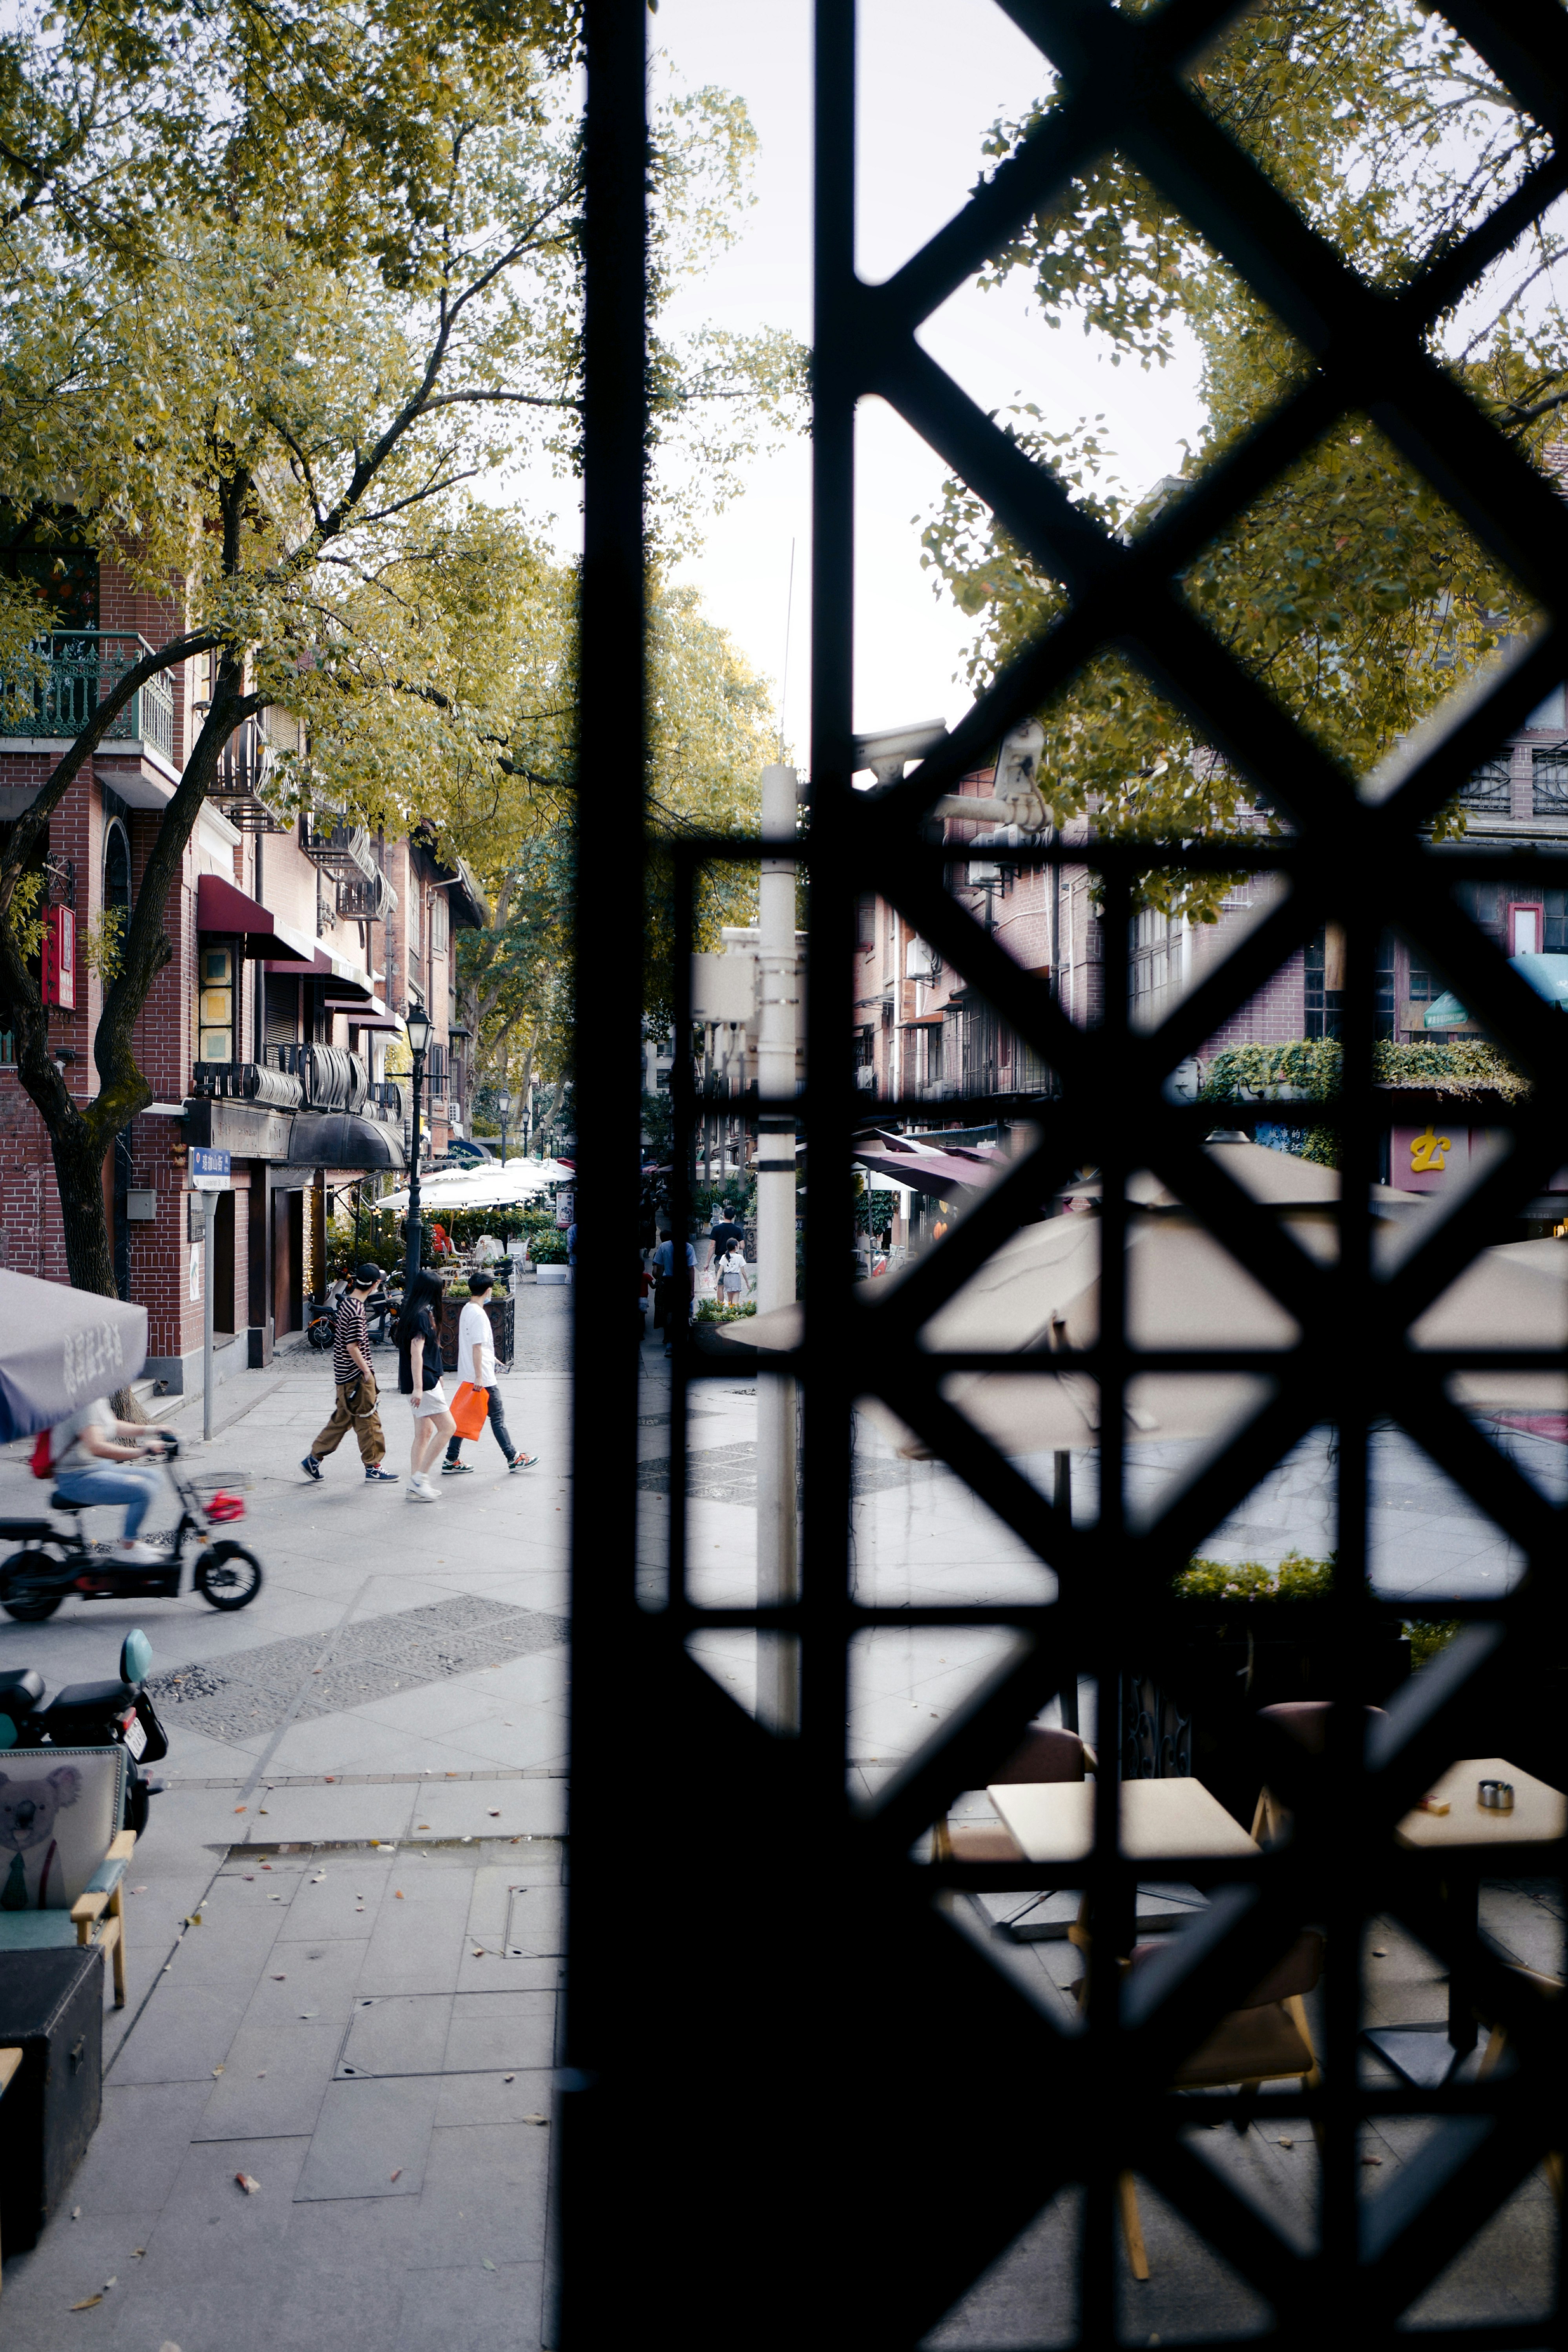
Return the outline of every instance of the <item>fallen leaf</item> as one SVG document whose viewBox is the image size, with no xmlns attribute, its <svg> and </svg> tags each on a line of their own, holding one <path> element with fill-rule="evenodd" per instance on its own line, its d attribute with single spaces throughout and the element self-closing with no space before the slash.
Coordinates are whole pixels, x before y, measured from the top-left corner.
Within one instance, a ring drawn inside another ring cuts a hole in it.
<svg viewBox="0 0 1568 2352">
<path fill-rule="evenodd" d="M 82 2208 L 79 2205 L 73 2208 L 71 2218 L 73 2221 L 79 2219 Z"/>
<path fill-rule="evenodd" d="M 263 1808 L 258 1808 L 258 1817 L 264 1818 L 268 1817 L 268 1809 Z"/>
<path fill-rule="evenodd" d="M 202 1915 L 198 1912 L 184 1917 L 182 1923 L 188 1927 L 196 1927 L 202 1925 Z"/>
<path fill-rule="evenodd" d="M 479 1958 L 484 1956 L 483 1948 L 473 1948 L 472 1957 Z"/>
<path fill-rule="evenodd" d="M 1387 1956 L 1386 1948 L 1372 1948 L 1370 1956 L 1379 1958 Z"/>
<path fill-rule="evenodd" d="M 325 1780 L 329 1785 L 335 1781 L 336 1776 L 324 1776 Z"/>
<path fill-rule="evenodd" d="M 140 1895 L 147 1891 L 146 1885 L 140 1885 L 132 1887 L 130 1891 L 132 1895 Z"/>
<path fill-rule="evenodd" d="M 132 2250 L 132 2259 L 141 2259 L 144 2258 L 146 2250 L 139 2248 Z"/>
<path fill-rule="evenodd" d="M 212 2073 L 215 2078 L 222 2074 L 225 2071 L 224 2066 L 221 2065 L 213 2067 Z"/>
<path fill-rule="evenodd" d="M 68 2307 L 71 2312 L 83 2311 L 94 2306 L 103 2300 L 101 2294 L 94 2294 L 89 2297 L 76 2303 Z"/>
<path fill-rule="evenodd" d="M 394 2183 L 401 2177 L 402 2168 L 398 2168 L 392 2172 L 389 2176 L 389 2180 Z"/>
<path fill-rule="evenodd" d="M 237 1815 L 245 1813 L 247 1810 L 246 1806 L 240 1805 L 234 1808 L 233 1811 Z"/>
<path fill-rule="evenodd" d="M 515 2080 L 515 2074 L 509 2074 L 503 2077 L 503 2081 L 507 2084 L 512 2084 Z"/>
<path fill-rule="evenodd" d="M 267 2070 L 259 2070 L 258 2074 L 257 2079 L 265 2079 Z"/>
<path fill-rule="evenodd" d="M 105 2281 L 103 2291 L 107 2293 L 114 2288 L 118 2283 L 117 2274 Z"/>
<path fill-rule="evenodd" d="M 424 1822 L 416 1824 L 416 1828 L 420 1830 L 429 1830 L 430 1824 Z"/>
<path fill-rule="evenodd" d="M 260 2182 L 253 2177 L 242 2171 L 237 2173 L 235 2177 L 237 2182 L 248 2196 L 258 2192 Z"/>
<path fill-rule="evenodd" d="M 316 2018 L 320 2013 L 315 2011 L 300 2012 L 300 2014 L 302 2020 L 309 2020 Z"/>
<path fill-rule="evenodd" d="M 500 1818 L 500 1809 L 497 1808 L 488 1809 L 491 1818 Z"/>
<path fill-rule="evenodd" d="M 549 2119 L 546 2115 L 540 2113 L 534 2113 L 524 2116 L 521 2119 L 524 2123 L 540 2126 L 544 2126 L 548 2124 Z"/>
<path fill-rule="evenodd" d="M 402 1890 L 395 1890 L 395 1899 L 405 1899 L 404 1895 Z"/>
<path fill-rule="evenodd" d="M 1277 2142 L 1278 2146 L 1287 2149 L 1292 2149 L 1295 2144 L 1293 2138 L 1288 2137 L 1280 2137 Z"/>
<path fill-rule="evenodd" d="M 1370 2154 L 1363 2154 L 1360 2160 L 1363 2165 L 1376 2167 L 1381 2166 L 1383 2160 L 1381 2157 Z"/>
<path fill-rule="evenodd" d="M 273 1975 L 272 1981 L 286 1981 L 286 1973 L 279 1973 Z"/>
<path fill-rule="evenodd" d="M 488 2257 L 482 2259 L 482 2266 L 487 2269 L 493 2272 L 496 2266 L 492 2261 Z"/>
</svg>

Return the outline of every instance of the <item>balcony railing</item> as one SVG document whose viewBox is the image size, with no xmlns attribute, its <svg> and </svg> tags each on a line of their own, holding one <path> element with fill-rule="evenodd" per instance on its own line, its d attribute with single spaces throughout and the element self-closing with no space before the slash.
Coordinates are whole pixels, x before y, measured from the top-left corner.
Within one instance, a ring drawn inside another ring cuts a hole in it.
<svg viewBox="0 0 1568 2352">
<path fill-rule="evenodd" d="M 55 633 L 39 639 L 34 649 L 39 667 L 0 689 L 0 737 L 68 738 L 77 736 L 89 722 L 98 705 L 134 665 L 154 649 L 136 633 L 84 630 Z M 170 761 L 174 761 L 174 719 L 173 687 L 168 673 L 161 673 L 143 685 L 108 726 L 105 741 L 143 741 Z"/>
<path fill-rule="evenodd" d="M 361 1057 L 327 1045 L 267 1045 L 265 1062 L 199 1062 L 195 1065 L 191 1092 L 195 1097 L 242 1101 L 267 1108 L 345 1110 L 390 1127 L 405 1127 L 408 1113 L 403 1089 L 394 1082 L 369 1083 Z"/>
</svg>

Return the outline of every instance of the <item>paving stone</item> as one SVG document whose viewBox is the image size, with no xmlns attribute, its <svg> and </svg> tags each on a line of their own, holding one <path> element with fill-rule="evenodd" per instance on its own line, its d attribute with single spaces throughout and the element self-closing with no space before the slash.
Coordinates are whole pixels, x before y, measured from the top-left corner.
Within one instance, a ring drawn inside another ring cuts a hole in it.
<svg viewBox="0 0 1568 2352">
<path fill-rule="evenodd" d="M 439 2087 L 433 2076 L 401 2076 L 357 2081 L 335 2081 L 328 2087 L 294 2195 L 300 2201 L 373 2197 L 416 2197 L 422 2185 Z"/>
<path fill-rule="evenodd" d="M 480 2261 L 458 2270 L 407 2273 L 403 2284 L 400 2331 L 390 2352 L 428 2352 L 437 2344 L 443 2352 L 531 2352 L 541 2342 L 543 2264 L 496 2261 L 494 2270 L 486 2270 Z"/>
<path fill-rule="evenodd" d="M 449 1993 L 362 1997 L 355 2001 L 336 2070 L 340 2078 L 441 2074 L 454 1998 Z"/>
<path fill-rule="evenodd" d="M 131 2034 L 117 2051 L 110 2079 L 117 2084 L 211 2082 L 213 2068 L 223 2063 L 248 2005 L 254 1978 L 249 1971 L 237 1982 L 210 1983 L 186 1978 L 176 1989 L 165 1976 Z"/>
</svg>

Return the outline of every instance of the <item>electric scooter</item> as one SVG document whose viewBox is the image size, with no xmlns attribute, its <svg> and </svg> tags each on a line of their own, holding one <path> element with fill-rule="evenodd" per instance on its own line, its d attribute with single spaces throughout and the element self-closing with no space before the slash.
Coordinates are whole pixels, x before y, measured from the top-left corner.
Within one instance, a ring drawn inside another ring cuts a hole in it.
<svg viewBox="0 0 1568 2352">
<path fill-rule="evenodd" d="M 167 1738 L 144 1685 L 153 1655 L 146 1635 L 138 1629 L 127 1634 L 120 1654 L 120 1680 L 66 1685 L 46 1700 L 43 1677 L 33 1667 L 0 1673 L 0 1751 L 12 1748 L 89 1748 L 121 1746 L 128 1753 L 124 1825 L 141 1836 L 146 1829 L 151 1796 L 161 1792 L 164 1783 L 147 1775 L 142 1766 L 161 1760 L 168 1752 Z"/>
<path fill-rule="evenodd" d="M 176 1475 L 172 1466 L 179 1454 L 176 1439 L 163 1439 L 163 1458 L 182 1507 L 174 1528 L 143 1539 L 166 1549 L 163 1559 L 138 1565 L 113 1559 L 111 1542 L 89 1540 L 82 1532 L 81 1512 L 93 1506 L 74 1504 L 57 1490 L 50 1496 L 51 1507 L 74 1518 L 74 1530 L 65 1532 L 48 1518 L 0 1517 L 0 1538 L 21 1542 L 23 1548 L 0 1563 L 0 1609 L 17 1622 L 43 1622 L 72 1594 L 84 1599 L 179 1597 L 183 1589 L 197 1591 L 213 1608 L 227 1612 L 247 1606 L 262 1587 L 263 1572 L 258 1559 L 244 1546 L 233 1540 L 211 1540 L 214 1525 L 234 1522 L 245 1515 L 242 1498 L 221 1486 L 204 1500 L 196 1490 L 205 1481 Z M 184 1587 L 184 1545 L 193 1536 L 202 1547 L 194 1561 L 190 1587 Z"/>
</svg>

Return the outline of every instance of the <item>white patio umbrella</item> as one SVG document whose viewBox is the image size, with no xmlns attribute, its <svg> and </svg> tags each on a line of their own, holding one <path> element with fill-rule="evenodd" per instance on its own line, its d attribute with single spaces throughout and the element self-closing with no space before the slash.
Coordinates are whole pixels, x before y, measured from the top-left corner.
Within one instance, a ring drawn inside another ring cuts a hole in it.
<svg viewBox="0 0 1568 2352">
<path fill-rule="evenodd" d="M 421 1210 L 433 1214 L 446 1210 L 510 1206 L 540 1195 L 557 1183 L 574 1181 L 575 1171 L 556 1160 L 509 1160 L 436 1171 L 421 1179 Z M 405 1188 L 375 1204 L 396 1214 L 406 1214 L 411 1196 Z"/>
<path fill-rule="evenodd" d="M 1130 1187 L 1126 1329 L 1141 1349 L 1289 1349 L 1300 1335 L 1295 1319 L 1157 1180 L 1145 1175 Z M 1088 1349 L 1099 1339 L 1101 1218 L 1068 1213 L 1024 1229 L 1010 1238 L 926 1325 L 921 1337 L 934 1349 Z M 1413 1327 L 1415 1347 L 1568 1347 L 1568 1245 L 1541 1242 L 1488 1249 Z M 1099 1443 L 1099 1389 L 1081 1373 L 958 1374 L 943 1382 L 944 1395 L 1006 1454 L 1069 1450 Z M 1205 1148 L 1254 1198 L 1276 1210 L 1278 1222 L 1309 1255 L 1330 1264 L 1337 1248 L 1338 1172 L 1237 1140 Z M 1269 1391 L 1262 1376 L 1145 1374 L 1132 1380 L 1127 1393 L 1128 1435 L 1158 1440 L 1213 1438 L 1261 1407 Z M 1540 1372 L 1457 1375 L 1455 1398 L 1472 1412 L 1561 1412 L 1568 1402 L 1568 1376 Z M 1381 1186 L 1372 1188 L 1380 1259 L 1392 1260 L 1406 1246 L 1409 1217 L 1435 1213 L 1431 1202 Z M 784 1348 L 798 1343 L 803 1309 L 793 1306 L 721 1330 L 732 1344 Z M 923 1444 L 900 1426 L 894 1439 L 902 1454 L 923 1454 Z M 886 1424 L 891 1416 L 872 1402 L 868 1409 Z"/>
</svg>

